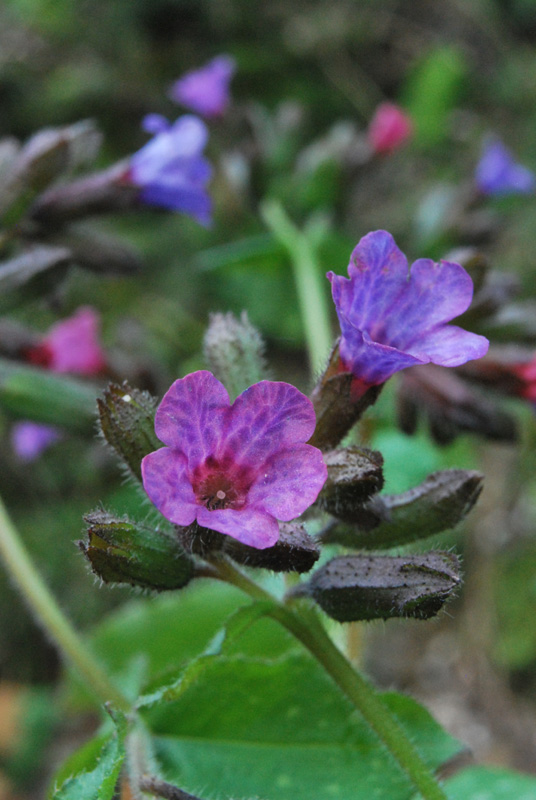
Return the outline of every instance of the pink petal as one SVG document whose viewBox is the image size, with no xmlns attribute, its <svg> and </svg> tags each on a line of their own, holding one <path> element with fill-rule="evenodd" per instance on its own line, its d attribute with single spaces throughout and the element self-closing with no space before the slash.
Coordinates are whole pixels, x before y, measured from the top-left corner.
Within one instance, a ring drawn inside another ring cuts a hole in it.
<svg viewBox="0 0 536 800">
<path fill-rule="evenodd" d="M 217 451 L 223 431 L 224 418 L 229 409 L 230 401 L 226 389 L 209 371 L 203 370 L 191 374 L 182 379 L 176 380 L 165 395 L 157 411 L 155 419 L 155 430 L 158 437 L 165 444 L 178 450 L 186 455 L 191 470 Z"/>
<path fill-rule="evenodd" d="M 211 511 L 200 505 L 197 515 L 197 521 L 199 525 L 228 535 L 243 543 L 259 549 L 264 549 L 274 545 L 279 537 L 279 527 L 275 518 L 262 510 L 245 508 L 241 510 L 227 509 L 219 509 Z"/>
<path fill-rule="evenodd" d="M 105 357 L 99 341 L 100 331 L 100 318 L 97 312 L 91 307 L 81 307 L 71 317 L 53 325 L 43 340 L 43 344 L 49 348 L 51 355 L 50 369 L 60 373 L 69 372 L 90 375 L 96 374 L 105 367 Z"/>
<path fill-rule="evenodd" d="M 313 434 L 316 424 L 316 419 L 311 401 L 292 385 L 282 382 L 263 381 L 250 387 L 237 398 L 231 409 L 225 439 L 225 453 L 233 457 L 236 463 L 256 466 L 261 465 L 275 453 L 296 443 L 307 441 Z"/>
<path fill-rule="evenodd" d="M 316 499 L 327 478 L 327 470 L 321 451 L 307 444 L 301 444 L 276 454 L 264 467 L 255 483 L 251 486 L 248 496 L 248 505 L 263 509 L 278 519 L 284 521 L 290 521 L 304 512 Z"/>
<path fill-rule="evenodd" d="M 144 457 L 141 464 L 143 486 L 151 501 L 156 507 L 167 519 L 176 524 L 186 526 L 190 524 L 195 520 L 198 506 L 189 478 L 186 458 L 180 452 L 164 447 Z"/>
</svg>

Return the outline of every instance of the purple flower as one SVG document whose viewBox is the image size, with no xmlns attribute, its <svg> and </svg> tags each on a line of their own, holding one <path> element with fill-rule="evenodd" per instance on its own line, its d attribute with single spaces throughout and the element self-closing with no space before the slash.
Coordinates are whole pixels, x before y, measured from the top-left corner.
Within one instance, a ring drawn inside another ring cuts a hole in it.
<svg viewBox="0 0 536 800">
<path fill-rule="evenodd" d="M 208 137 L 208 131 L 203 121 L 193 115 L 185 115 L 165 127 L 165 120 L 157 115 L 150 115 L 143 123 L 157 132 L 149 142 L 130 158 L 129 169 L 124 179 L 140 187 L 140 200 L 146 204 L 160 206 L 188 214 L 204 225 L 209 225 L 211 217 L 211 201 L 206 190 L 206 186 L 211 176 L 211 166 L 202 153 Z"/>
<path fill-rule="evenodd" d="M 536 186 L 535 175 L 531 170 L 515 161 L 511 153 L 498 138 L 487 138 L 484 143 L 482 154 L 475 171 L 475 181 L 480 192 L 487 195 L 502 196 L 513 194 L 528 194 L 533 192 Z"/>
<path fill-rule="evenodd" d="M 329 272 L 327 276 L 332 284 L 332 292 L 341 327 L 340 354 L 343 369 L 352 373 L 356 379 L 355 391 L 361 394 L 370 386 L 381 384 L 398 371 L 407 367 L 430 362 L 444 366 L 453 367 L 484 356 L 489 346 L 487 339 L 446 323 L 466 310 L 471 303 L 473 290 L 472 280 L 460 264 L 443 261 L 435 264 L 431 259 L 418 259 L 408 272 L 407 260 L 389 233 L 380 230 L 370 233 L 361 240 L 353 251 L 348 269 L 349 279 Z"/>
<path fill-rule="evenodd" d="M 21 461 L 30 462 L 35 460 L 50 446 L 62 438 L 62 432 L 55 427 L 30 421 L 21 421 L 14 424 L 11 430 L 11 442 L 13 450 Z"/>
<path fill-rule="evenodd" d="M 150 499 L 165 517 L 176 524 L 186 527 L 196 520 L 199 525 L 228 535 L 246 544 L 261 549 L 272 546 L 279 537 L 278 520 L 289 521 L 298 516 L 314 502 L 327 477 L 327 470 L 320 451 L 305 443 L 312 435 L 316 422 L 312 404 L 302 393 L 288 383 L 263 381 L 252 386 L 240 395 L 232 405 L 225 387 L 208 371 L 198 371 L 174 382 L 164 397 L 156 413 L 155 432 L 166 446 L 146 456 L 142 462 L 143 485 Z"/>
<path fill-rule="evenodd" d="M 206 117 L 214 117 L 221 116 L 226 110 L 229 104 L 229 87 L 236 68 L 235 60 L 227 55 L 222 55 L 213 59 L 201 68 L 187 72 L 183 77 L 174 82 L 169 91 L 169 95 L 173 100 Z"/>
</svg>

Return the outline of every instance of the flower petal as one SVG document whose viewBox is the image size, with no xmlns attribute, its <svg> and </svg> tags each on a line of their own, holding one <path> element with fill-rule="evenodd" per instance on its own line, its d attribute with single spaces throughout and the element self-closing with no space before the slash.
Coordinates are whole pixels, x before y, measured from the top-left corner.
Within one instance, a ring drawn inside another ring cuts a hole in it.
<svg viewBox="0 0 536 800">
<path fill-rule="evenodd" d="M 297 517 L 307 509 L 316 499 L 327 478 L 327 469 L 321 451 L 311 445 L 301 444 L 276 454 L 264 467 L 255 483 L 251 486 L 248 496 L 248 505 L 263 509 L 281 521 L 289 521 Z"/>
<path fill-rule="evenodd" d="M 198 507 L 194 493 L 189 478 L 187 460 L 181 452 L 165 447 L 145 456 L 141 463 L 143 486 L 151 501 L 156 507 L 167 519 L 176 524 L 186 526 L 190 524 L 195 520 Z"/>
<path fill-rule="evenodd" d="M 419 259 L 411 267 L 410 278 L 385 320 L 383 338 L 376 340 L 401 349 L 409 349 L 410 344 L 420 338 L 427 331 L 445 323 L 462 314 L 470 305 L 473 294 L 473 281 L 463 267 L 456 263 L 444 261 L 436 263 L 429 259 Z"/>
<path fill-rule="evenodd" d="M 376 385 L 384 382 L 399 370 L 429 362 L 429 357 L 419 357 L 392 347 L 372 341 L 366 332 L 359 331 L 344 317 L 341 321 L 342 338 L 340 344 L 340 356 L 344 367 L 365 384 Z"/>
<path fill-rule="evenodd" d="M 156 413 L 155 422 L 155 430 L 158 437 L 163 443 L 180 451 L 186 455 L 191 470 L 202 463 L 208 455 L 212 455 L 217 451 L 223 431 L 224 418 L 229 409 L 230 401 L 226 388 L 208 371 L 202 370 L 175 381 L 165 395 Z"/>
<path fill-rule="evenodd" d="M 219 509 L 211 511 L 201 505 L 198 510 L 197 519 L 199 525 L 228 535 L 247 545 L 260 549 L 264 549 L 273 546 L 279 538 L 279 527 L 276 519 L 266 512 L 252 508 L 245 508 L 241 510 L 227 509 Z"/>
<path fill-rule="evenodd" d="M 458 326 L 448 325 L 425 334 L 413 346 L 409 348 L 415 357 L 424 359 L 425 355 L 427 360 L 439 365 L 447 367 L 453 367 L 464 364 L 468 361 L 481 358 L 487 353 L 489 346 L 489 341 L 483 336 L 466 331 Z"/>
<path fill-rule="evenodd" d="M 316 418 L 311 401 L 292 385 L 282 382 L 262 381 L 245 390 L 236 400 L 231 409 L 229 416 L 225 440 L 225 455 L 231 456 L 236 463 L 258 467 L 268 460 L 273 454 L 298 442 L 307 441 L 313 434 L 316 424 Z"/>
</svg>

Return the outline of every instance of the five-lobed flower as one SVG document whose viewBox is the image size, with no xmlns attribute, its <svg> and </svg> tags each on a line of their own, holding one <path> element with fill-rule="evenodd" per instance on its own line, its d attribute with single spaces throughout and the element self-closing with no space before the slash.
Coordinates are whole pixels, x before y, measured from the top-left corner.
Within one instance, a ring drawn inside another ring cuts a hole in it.
<svg viewBox="0 0 536 800">
<path fill-rule="evenodd" d="M 158 437 L 166 446 L 144 457 L 142 463 L 143 485 L 151 501 L 169 521 L 185 527 L 196 521 L 200 526 L 226 534 L 245 544 L 261 549 L 275 545 L 279 536 L 278 520 L 289 521 L 299 516 L 314 502 L 327 477 L 327 469 L 320 450 L 306 443 L 315 429 L 315 415 L 310 400 L 294 387 L 284 382 L 262 381 L 245 390 L 232 405 L 225 387 L 209 371 L 198 371 L 174 382 L 164 397 L 156 413 L 155 428 Z"/>
<path fill-rule="evenodd" d="M 382 384 L 396 372 L 407 367 L 429 363 L 452 367 L 480 358 L 487 352 L 489 344 L 486 338 L 446 323 L 464 312 L 472 302 L 473 282 L 463 267 L 456 263 L 444 261 L 436 263 L 429 259 L 418 259 L 408 272 L 407 260 L 389 233 L 380 229 L 363 237 L 352 253 L 347 278 L 329 272 L 327 276 L 332 285 L 332 292 L 341 328 L 340 351 L 341 370 L 354 374 L 354 393 L 358 396 L 374 385 Z"/>
</svg>

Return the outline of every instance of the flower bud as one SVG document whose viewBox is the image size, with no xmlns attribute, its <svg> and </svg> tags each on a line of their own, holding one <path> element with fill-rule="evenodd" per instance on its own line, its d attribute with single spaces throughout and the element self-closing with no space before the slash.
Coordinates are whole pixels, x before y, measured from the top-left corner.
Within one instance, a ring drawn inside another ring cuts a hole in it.
<svg viewBox="0 0 536 800">
<path fill-rule="evenodd" d="M 350 447 L 345 449 L 330 451 L 323 456 L 328 469 L 328 478 L 318 498 L 318 504 L 327 511 L 340 519 L 351 521 L 355 520 L 355 513 L 357 509 L 361 509 L 364 502 L 383 487 L 383 474 L 382 470 L 383 458 L 379 452 L 357 447 Z"/>
<path fill-rule="evenodd" d="M 477 472 L 452 469 L 434 473 L 428 476 L 423 483 L 399 495 L 377 496 L 356 511 L 355 527 L 334 527 L 321 536 L 324 543 L 336 543 L 357 549 L 384 549 L 407 544 L 454 527 L 466 516 L 478 499 L 482 488 L 483 475 Z M 363 511 L 367 511 L 376 520 L 375 524 L 362 524 Z"/>
<path fill-rule="evenodd" d="M 154 433 L 154 420 L 156 401 L 149 393 L 134 389 L 125 382 L 121 385 L 110 384 L 103 397 L 97 399 L 100 429 L 104 437 L 134 476 L 141 481 L 141 461 L 145 455 L 163 446 Z"/>
<path fill-rule="evenodd" d="M 437 614 L 445 602 L 456 590 L 460 583 L 460 569 L 458 559 L 454 554 L 440 551 L 406 557 L 353 555 L 336 557 L 315 572 L 307 584 L 294 594 L 309 594 L 328 616 L 340 622 L 405 617 L 427 619 Z"/>
<path fill-rule="evenodd" d="M 266 378 L 266 366 L 264 356 L 264 343 L 258 330 L 250 323 L 246 312 L 242 312 L 239 320 L 231 313 L 216 313 L 211 315 L 209 323 L 204 339 L 204 355 L 208 368 L 223 384 L 233 399 L 250 386 Z"/>
<path fill-rule="evenodd" d="M 88 525 L 88 542 L 79 542 L 79 546 L 91 565 L 92 571 L 107 583 L 125 583 L 135 586 L 158 590 L 168 590 L 182 588 L 193 577 L 194 563 L 186 554 L 176 539 L 160 530 L 146 527 L 125 518 L 119 519 L 105 511 L 94 511 L 83 518 Z"/>
<path fill-rule="evenodd" d="M 303 573 L 308 572 L 319 558 L 320 550 L 313 540 L 307 534 L 303 525 L 295 522 L 279 524 L 280 534 L 279 539 L 274 546 L 264 549 L 259 549 L 245 545 L 229 537 L 225 539 L 224 551 L 235 561 L 251 567 L 265 568 L 277 572 L 292 572 Z"/>
</svg>

